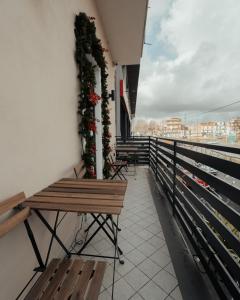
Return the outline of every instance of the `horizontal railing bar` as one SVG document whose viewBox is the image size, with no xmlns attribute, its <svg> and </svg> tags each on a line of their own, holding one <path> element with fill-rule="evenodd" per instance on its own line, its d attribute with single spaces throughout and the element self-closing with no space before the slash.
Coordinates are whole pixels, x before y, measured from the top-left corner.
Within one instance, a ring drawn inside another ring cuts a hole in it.
<svg viewBox="0 0 240 300">
<path fill-rule="evenodd" d="M 162 153 L 166 156 L 172 160 L 174 159 L 174 155 L 164 149 L 160 148 L 158 148 L 158 151 Z"/>
<path fill-rule="evenodd" d="M 212 156 L 198 152 L 188 149 L 177 146 L 176 147 L 176 151 L 180 154 L 197 161 L 203 164 L 207 165 L 224 173 L 236 178 L 240 179 L 240 165 L 236 163 L 222 159 Z"/>
<path fill-rule="evenodd" d="M 131 137 L 126 137 L 125 140 L 149 140 L 150 137 L 150 141 L 156 141 L 156 139 L 161 140 L 169 141 L 172 142 L 176 141 L 179 144 L 183 144 L 195 146 L 205 148 L 216 150 L 223 152 L 233 153 L 236 154 L 240 154 L 240 148 L 227 146 L 225 145 L 220 145 L 210 144 L 198 142 L 194 142 L 183 140 L 179 140 L 161 137 L 141 136 L 140 137 L 134 136 L 129 136 Z M 116 136 L 117 141 L 122 140 L 123 138 L 119 136 Z"/>
<path fill-rule="evenodd" d="M 240 154 L 240 148 L 235 147 L 231 147 L 223 145 L 217 145 L 209 144 L 205 143 L 193 142 L 182 140 L 171 139 L 167 138 L 161 138 L 163 137 L 157 139 L 160 139 L 173 142 L 175 141 L 179 144 L 185 144 L 199 147 L 211 149 L 220 151 L 225 152 L 237 154 Z"/>
<path fill-rule="evenodd" d="M 160 145 L 173 151 L 173 147 L 174 148 L 172 144 L 165 143 L 159 140 L 156 142 L 158 146 L 159 145 Z"/>
<path fill-rule="evenodd" d="M 237 188 L 229 184 L 221 179 L 210 174 L 206 172 L 201 169 L 196 167 L 182 159 L 178 157 L 177 156 L 176 161 L 176 162 L 184 168 L 191 172 L 193 174 L 197 176 L 201 179 L 205 181 L 211 186 L 217 189 L 217 191 L 221 193 L 230 199 L 234 202 L 239 205 L 240 203 L 240 190 Z"/>
</svg>

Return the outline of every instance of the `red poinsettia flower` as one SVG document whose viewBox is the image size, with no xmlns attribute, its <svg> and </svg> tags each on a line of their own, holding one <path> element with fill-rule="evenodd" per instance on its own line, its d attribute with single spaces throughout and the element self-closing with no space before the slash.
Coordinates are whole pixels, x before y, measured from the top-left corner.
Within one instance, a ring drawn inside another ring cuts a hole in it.
<svg viewBox="0 0 240 300">
<path fill-rule="evenodd" d="M 92 166 L 91 166 L 87 168 L 87 172 L 89 173 L 91 177 L 96 177 L 96 175 L 95 168 Z"/>
<path fill-rule="evenodd" d="M 96 105 L 101 98 L 101 97 L 94 92 L 91 92 L 88 96 L 90 102 L 94 105 Z"/>
<path fill-rule="evenodd" d="M 88 130 L 92 130 L 90 131 L 96 132 L 96 125 L 95 121 L 92 121 L 88 123 Z"/>
</svg>

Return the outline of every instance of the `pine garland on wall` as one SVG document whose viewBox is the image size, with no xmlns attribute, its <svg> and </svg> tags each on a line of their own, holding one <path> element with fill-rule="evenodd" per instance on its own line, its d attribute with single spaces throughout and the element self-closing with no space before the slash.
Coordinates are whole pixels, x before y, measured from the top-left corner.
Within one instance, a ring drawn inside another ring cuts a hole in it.
<svg viewBox="0 0 240 300">
<path fill-rule="evenodd" d="M 95 142 L 96 124 L 94 108 L 98 101 L 101 101 L 102 109 L 103 139 L 103 157 L 104 163 L 103 172 L 104 178 L 108 178 L 110 175 L 110 166 L 107 157 L 111 151 L 110 144 L 111 135 L 109 131 L 110 119 L 108 106 L 107 73 L 107 66 L 104 54 L 107 50 L 102 47 L 101 42 L 96 35 L 95 18 L 89 17 L 84 13 L 79 13 L 75 18 L 75 30 L 76 45 L 75 58 L 79 71 L 78 76 L 80 87 L 80 93 L 78 103 L 78 114 L 80 115 L 79 128 L 79 133 L 82 139 L 83 151 L 82 158 L 86 168 L 85 178 L 96 178 L 96 147 Z M 102 95 L 97 95 L 94 91 L 96 85 L 95 74 L 95 67 L 88 59 L 87 55 L 92 55 L 101 71 L 101 81 Z"/>
</svg>

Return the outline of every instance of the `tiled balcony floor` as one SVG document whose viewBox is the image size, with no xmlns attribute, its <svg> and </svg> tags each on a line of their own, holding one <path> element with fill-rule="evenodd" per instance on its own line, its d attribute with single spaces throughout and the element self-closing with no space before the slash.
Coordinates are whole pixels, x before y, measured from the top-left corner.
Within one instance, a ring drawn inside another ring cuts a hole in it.
<svg viewBox="0 0 240 300">
<path fill-rule="evenodd" d="M 162 229 L 153 200 L 147 178 L 148 168 L 138 167 L 136 176 L 128 176 L 128 186 L 123 209 L 119 221 L 121 231 L 118 236 L 119 244 L 124 253 L 125 264 L 121 265 L 117 260 L 116 267 L 116 277 L 114 293 L 114 300 L 128 300 L 126 299 L 138 300 L 142 299 L 149 300 L 160 300 L 164 299 L 171 300 L 178 300 L 182 299 L 178 283 L 167 247 Z M 106 238 L 105 234 L 99 232 L 85 252 L 94 254 L 113 255 L 113 247 Z M 111 291 L 113 263 L 109 261 L 99 299 L 104 300 L 111 299 Z"/>
</svg>

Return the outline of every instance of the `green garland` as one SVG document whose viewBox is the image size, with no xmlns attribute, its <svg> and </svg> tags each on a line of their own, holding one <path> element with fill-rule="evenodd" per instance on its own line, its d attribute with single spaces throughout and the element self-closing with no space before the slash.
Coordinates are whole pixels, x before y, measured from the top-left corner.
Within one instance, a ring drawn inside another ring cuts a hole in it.
<svg viewBox="0 0 240 300">
<path fill-rule="evenodd" d="M 82 159 L 83 159 L 86 169 L 85 178 L 96 178 L 96 152 L 95 137 L 96 125 L 95 121 L 94 110 L 98 97 L 94 92 L 94 89 L 96 85 L 94 66 L 87 58 L 87 54 L 92 55 L 101 71 L 101 83 L 102 93 L 101 97 L 102 109 L 103 139 L 103 155 L 104 163 L 103 172 L 104 178 L 108 178 L 110 175 L 110 165 L 108 160 L 108 156 L 111 151 L 110 144 L 111 135 L 109 131 L 110 119 L 108 106 L 107 73 L 107 66 L 104 53 L 107 50 L 102 47 L 101 42 L 96 35 L 96 29 L 93 17 L 89 17 L 84 13 L 79 13 L 75 18 L 75 32 L 76 44 L 75 59 L 79 69 L 78 80 L 79 78 L 80 88 L 81 92 L 79 96 L 78 107 L 78 114 L 80 115 L 79 130 L 82 139 L 83 149 Z"/>
</svg>

